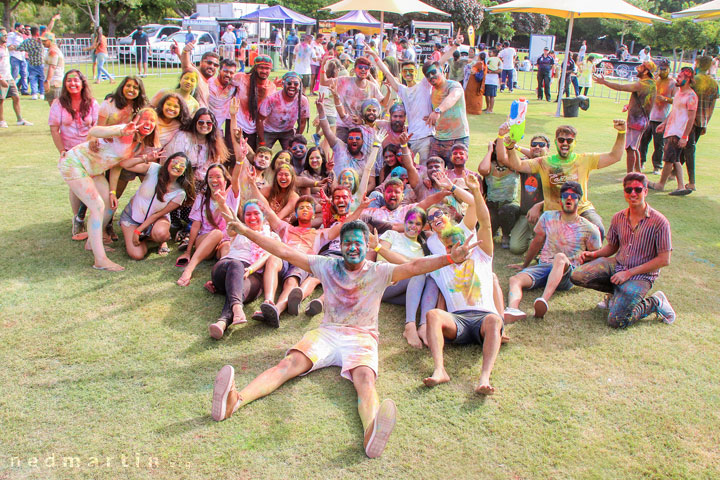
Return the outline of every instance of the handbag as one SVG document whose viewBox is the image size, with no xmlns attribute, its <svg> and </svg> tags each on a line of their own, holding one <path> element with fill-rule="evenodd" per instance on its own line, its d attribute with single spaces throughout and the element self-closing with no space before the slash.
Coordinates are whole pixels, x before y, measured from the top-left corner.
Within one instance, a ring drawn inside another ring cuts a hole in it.
<svg viewBox="0 0 720 480">
<path fill-rule="evenodd" d="M 150 237 L 153 226 L 152 224 L 151 224 L 143 230 L 139 236 L 139 241 L 141 242 L 145 240 Z M 153 203 L 156 196 L 156 194 L 154 194 L 149 205 L 147 209 L 146 214 L 142 223 L 146 221 L 150 211 Z"/>
</svg>

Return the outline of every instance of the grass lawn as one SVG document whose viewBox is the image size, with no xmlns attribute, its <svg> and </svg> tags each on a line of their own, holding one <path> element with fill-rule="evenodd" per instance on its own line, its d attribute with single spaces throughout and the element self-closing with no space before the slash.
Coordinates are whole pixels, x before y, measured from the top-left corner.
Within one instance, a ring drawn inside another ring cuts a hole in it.
<svg viewBox="0 0 720 480">
<path fill-rule="evenodd" d="M 380 396 L 394 399 L 399 409 L 398 425 L 382 458 L 371 461 L 364 456 L 354 388 L 332 367 L 288 383 L 272 395 L 237 412 L 231 420 L 216 424 L 209 415 L 214 375 L 226 362 L 235 365 L 239 387 L 279 360 L 305 331 L 318 325 L 320 317 L 283 317 L 278 331 L 253 322 L 232 329 L 221 342 L 210 339 L 206 326 L 218 316 L 224 299 L 203 290 L 212 264 L 201 264 L 189 288 L 177 287 L 176 249 L 165 259 L 153 253 L 143 262 L 129 260 L 120 241 L 110 258 L 128 268 L 124 273 L 112 274 L 91 269 L 92 255 L 70 239 L 69 191 L 56 170 L 57 154 L 49 134 L 46 102 L 22 100 L 25 117 L 36 126 L 16 128 L 10 102 L 5 102 L 5 115 L 12 127 L 0 131 L 3 174 L 0 178 L 0 324 L 0 386 L 0 479 L 235 478 L 463 478 L 718 478 L 720 474 L 720 348 L 720 260 L 720 167 L 715 157 L 720 148 L 720 118 L 716 118 L 698 148 L 698 192 L 682 199 L 651 193 L 649 203 L 667 216 L 672 225 L 674 254 L 654 287 L 667 293 L 679 316 L 672 327 L 651 319 L 619 332 L 605 326 L 605 312 L 594 309 L 602 295 L 578 288 L 556 294 L 545 320 L 529 319 L 506 329 L 512 341 L 501 349 L 492 378 L 498 394 L 485 399 L 472 395 L 480 371 L 481 346 L 447 347 L 445 363 L 452 382 L 430 390 L 420 380 L 433 370 L 429 350 L 411 350 L 402 337 L 404 316 L 401 308 L 385 305 L 380 310 Z M 593 99 L 590 110 L 568 121 L 580 129 L 577 151 L 608 151 L 615 138 L 611 118 L 622 117 L 622 104 Z M 624 175 L 624 161 L 591 176 L 591 198 L 608 227 L 612 214 L 626 206 L 618 180 Z M 495 114 L 471 117 L 471 166 L 476 166 L 518 92 L 499 96 Z M 553 117 L 555 104 L 530 103 L 526 132 L 551 134 L 565 120 Z M 505 291 L 511 271 L 505 266 L 520 259 L 498 248 L 494 266 Z M 174 82 L 173 76 L 148 79 L 149 93 Z M 531 312 L 535 291 L 527 294 L 520 307 Z M 121 210 L 137 186 L 135 182 L 120 201 Z M 105 84 L 94 91 L 99 100 L 111 89 Z"/>
</svg>

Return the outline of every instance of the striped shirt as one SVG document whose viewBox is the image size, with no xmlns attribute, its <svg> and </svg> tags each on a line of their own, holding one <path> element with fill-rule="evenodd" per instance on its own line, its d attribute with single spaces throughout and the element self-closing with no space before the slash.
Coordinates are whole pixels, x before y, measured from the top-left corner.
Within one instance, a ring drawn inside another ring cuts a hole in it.
<svg viewBox="0 0 720 480">
<path fill-rule="evenodd" d="M 671 231 L 669 221 L 660 213 L 646 204 L 645 215 L 634 228 L 630 225 L 629 208 L 616 213 L 612 219 L 610 228 L 607 234 L 608 244 L 619 247 L 616 257 L 616 272 L 629 270 L 646 263 L 655 258 L 660 254 L 672 250 L 671 239 Z M 646 280 L 652 284 L 659 275 L 659 269 L 651 272 L 633 276 L 629 280 Z"/>
</svg>

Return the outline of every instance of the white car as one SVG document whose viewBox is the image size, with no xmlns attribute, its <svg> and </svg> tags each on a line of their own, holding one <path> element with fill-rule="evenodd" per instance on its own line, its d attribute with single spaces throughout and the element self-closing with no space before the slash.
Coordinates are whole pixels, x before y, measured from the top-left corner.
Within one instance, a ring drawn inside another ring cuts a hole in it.
<svg viewBox="0 0 720 480">
<path fill-rule="evenodd" d="M 179 31 L 181 27 L 174 25 L 149 24 L 140 28 L 148 35 L 151 50 L 159 42 L 166 39 L 171 35 Z M 135 61 L 135 48 L 131 47 L 132 41 L 132 35 L 137 31 L 135 30 L 129 34 L 131 35 L 118 39 L 118 56 L 120 61 L 125 62 Z"/>
<path fill-rule="evenodd" d="M 149 57 L 150 62 L 161 65 L 168 64 L 180 64 L 180 58 L 170 50 L 172 46 L 176 41 L 180 52 L 185 46 L 185 39 L 188 32 L 183 30 L 172 35 L 164 40 L 153 45 L 151 53 Z M 207 32 L 198 31 L 193 33 L 196 39 L 193 51 L 191 55 L 191 59 L 194 64 L 199 64 L 201 58 L 203 54 L 209 51 L 216 51 L 217 45 L 213 37 Z"/>
</svg>

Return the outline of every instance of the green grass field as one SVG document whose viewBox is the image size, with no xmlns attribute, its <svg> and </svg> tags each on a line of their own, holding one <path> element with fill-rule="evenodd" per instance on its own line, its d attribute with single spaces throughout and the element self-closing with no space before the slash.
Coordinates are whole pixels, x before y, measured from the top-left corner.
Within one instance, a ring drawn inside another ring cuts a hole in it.
<svg viewBox="0 0 720 480">
<path fill-rule="evenodd" d="M 0 131 L 3 174 L 0 178 L 0 305 L 1 309 L 0 374 L 0 479 L 37 479 L 372 478 L 414 479 L 537 478 L 718 478 L 720 474 L 720 332 L 718 287 L 720 280 L 720 168 L 715 156 L 720 148 L 720 118 L 716 118 L 698 146 L 698 192 L 682 199 L 651 193 L 649 203 L 667 216 L 672 225 L 674 249 L 671 265 L 664 269 L 654 289 L 665 290 L 679 316 L 672 327 L 651 319 L 619 332 L 605 326 L 605 313 L 594 308 L 602 295 L 578 288 L 555 295 L 545 320 L 529 319 L 506 329 L 512 341 L 501 349 L 492 378 L 498 394 L 485 399 L 472 395 L 481 364 L 481 346 L 447 347 L 446 366 L 452 383 L 429 390 L 420 381 L 433 370 L 429 350 L 413 351 L 401 337 L 404 315 L 400 308 L 384 305 L 380 312 L 380 396 L 394 398 L 399 410 L 398 424 L 384 455 L 375 461 L 365 458 L 353 386 L 332 367 L 288 383 L 274 394 L 239 411 L 229 420 L 218 424 L 209 417 L 214 375 L 224 363 L 235 365 L 239 386 L 276 362 L 320 317 L 282 317 L 279 331 L 252 322 L 231 330 L 221 342 L 209 339 L 206 325 L 219 315 L 223 299 L 202 289 L 212 267 L 208 261 L 198 268 L 190 288 L 177 287 L 176 249 L 165 259 L 153 253 L 141 263 L 129 260 L 120 241 L 110 258 L 128 268 L 115 275 L 91 269 L 92 256 L 69 238 L 71 213 L 47 124 L 47 103 L 23 100 L 24 115 L 35 127 L 15 127 L 10 101 L 5 103 L 5 115 L 12 127 Z M 608 151 L 616 137 L 610 119 L 623 116 L 620 103 L 593 99 L 591 109 L 569 122 L 579 128 L 578 151 Z M 625 204 L 618 180 L 624 175 L 624 161 L 591 176 L 591 199 L 607 223 Z M 476 167 L 504 114 L 472 117 L 471 164 Z M 530 103 L 526 132 L 551 134 L 565 120 L 553 117 L 555 104 Z M 498 248 L 494 266 L 505 291 L 515 257 Z M 147 79 L 150 93 L 175 81 L 173 77 Z M 515 94 L 501 94 L 495 111 L 506 113 Z M 536 292 L 529 292 L 520 306 L 529 312 Z M 119 203 L 122 209 L 138 183 L 134 183 Z M 99 100 L 111 89 L 105 85 L 94 90 Z"/>
</svg>

